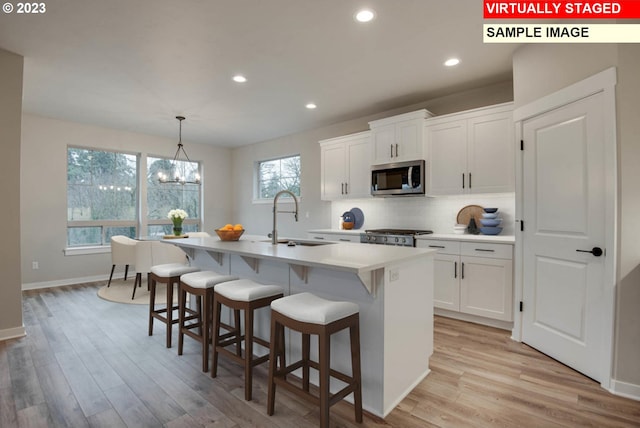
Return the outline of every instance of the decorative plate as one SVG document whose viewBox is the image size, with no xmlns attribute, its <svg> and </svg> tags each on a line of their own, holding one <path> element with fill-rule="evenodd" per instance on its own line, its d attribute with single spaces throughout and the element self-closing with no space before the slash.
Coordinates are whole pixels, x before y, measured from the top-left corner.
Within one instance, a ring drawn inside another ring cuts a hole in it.
<svg viewBox="0 0 640 428">
<path fill-rule="evenodd" d="M 350 210 L 350 212 L 355 216 L 354 229 L 359 229 L 363 226 L 364 222 L 364 215 L 361 209 L 355 207 Z"/>
<path fill-rule="evenodd" d="M 475 220 L 477 228 L 481 226 L 480 219 L 483 219 L 482 213 L 484 213 L 484 208 L 478 205 L 469 205 L 464 207 L 458 212 L 457 217 L 457 223 L 462 224 L 468 225 L 471 218 L 473 217 Z"/>
</svg>

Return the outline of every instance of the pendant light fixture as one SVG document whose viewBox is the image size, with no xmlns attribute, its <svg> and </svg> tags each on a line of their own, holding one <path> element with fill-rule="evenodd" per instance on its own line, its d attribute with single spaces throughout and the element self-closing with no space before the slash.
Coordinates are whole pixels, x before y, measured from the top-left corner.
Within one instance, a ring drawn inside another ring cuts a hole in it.
<svg viewBox="0 0 640 428">
<path fill-rule="evenodd" d="M 171 164 L 171 169 L 173 172 L 173 177 L 169 178 L 164 172 L 159 172 L 158 175 L 159 182 L 163 184 L 168 183 L 183 184 L 201 184 L 201 178 L 197 167 L 193 168 L 192 163 L 185 151 L 181 139 L 182 122 L 186 118 L 182 116 L 176 116 L 176 118 L 179 122 L 179 137 L 178 148 Z M 182 153 L 186 160 L 180 160 L 180 153 Z"/>
</svg>

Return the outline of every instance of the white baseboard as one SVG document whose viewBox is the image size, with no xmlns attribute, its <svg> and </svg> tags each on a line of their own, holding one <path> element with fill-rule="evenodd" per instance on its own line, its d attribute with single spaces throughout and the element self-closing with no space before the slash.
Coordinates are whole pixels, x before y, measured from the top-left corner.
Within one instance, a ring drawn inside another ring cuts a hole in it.
<svg viewBox="0 0 640 428">
<path fill-rule="evenodd" d="M 437 315 L 455 319 L 484 325 L 504 330 L 512 331 L 513 327 L 513 322 L 504 321 L 491 319 L 479 316 L 452 311 L 440 308 L 434 308 L 434 314 Z"/>
<path fill-rule="evenodd" d="M 0 341 L 2 341 L 26 336 L 26 331 L 23 325 L 19 327 L 16 327 L 8 329 L 2 330 L 0 330 Z"/>
<path fill-rule="evenodd" d="M 93 276 L 76 278 L 72 278 L 59 280 L 39 282 L 29 283 L 22 283 L 22 290 L 30 290 L 48 288 L 64 286 L 91 282 L 104 281 L 108 280 L 109 275 L 96 275 L 98 276 Z M 117 275 L 114 273 L 113 279 L 118 279 L 124 277 L 124 273 L 120 273 Z M 129 272 L 129 276 L 132 276 L 131 272 Z M 133 275 L 135 278 L 135 271 Z"/>
<path fill-rule="evenodd" d="M 624 382 L 613 379 L 612 378 L 610 392 L 616 395 L 635 400 L 640 401 L 640 385 Z"/>
</svg>

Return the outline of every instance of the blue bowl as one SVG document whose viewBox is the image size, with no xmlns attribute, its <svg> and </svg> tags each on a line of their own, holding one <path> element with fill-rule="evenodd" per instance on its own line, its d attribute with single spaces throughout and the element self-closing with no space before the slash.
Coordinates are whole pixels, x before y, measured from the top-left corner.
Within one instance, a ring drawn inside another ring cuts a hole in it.
<svg viewBox="0 0 640 428">
<path fill-rule="evenodd" d="M 501 232 L 503 228 L 501 227 L 481 227 L 480 230 L 482 234 L 487 235 L 497 235 Z"/>
<path fill-rule="evenodd" d="M 498 211 L 498 208 L 484 208 L 484 211 L 487 213 L 494 213 Z"/>
<path fill-rule="evenodd" d="M 485 219 L 493 219 L 497 218 L 498 214 L 496 213 L 482 213 L 482 217 Z"/>
<path fill-rule="evenodd" d="M 479 222 L 483 225 L 481 226 L 494 227 L 499 226 L 503 219 L 499 218 L 483 218 L 479 220 L 481 221 Z"/>
</svg>

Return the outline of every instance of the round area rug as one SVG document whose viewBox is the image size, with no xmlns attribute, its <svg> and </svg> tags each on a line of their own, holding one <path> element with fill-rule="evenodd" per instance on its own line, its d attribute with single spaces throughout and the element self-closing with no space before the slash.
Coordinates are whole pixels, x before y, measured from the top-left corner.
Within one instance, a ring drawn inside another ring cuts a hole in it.
<svg viewBox="0 0 640 428">
<path fill-rule="evenodd" d="M 136 289 L 135 299 L 131 299 L 135 277 L 128 278 L 125 282 L 123 279 L 113 279 L 109 288 L 106 284 L 98 290 L 98 296 L 102 299 L 118 303 L 135 304 L 149 304 L 149 293 L 146 280 L 142 280 L 142 285 Z M 156 288 L 155 304 L 166 304 L 166 284 L 157 283 Z M 177 290 L 174 288 L 174 304 L 177 304 L 178 299 Z"/>
</svg>

